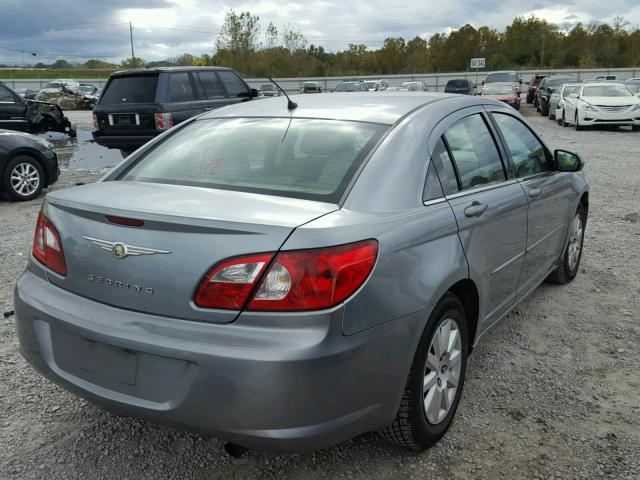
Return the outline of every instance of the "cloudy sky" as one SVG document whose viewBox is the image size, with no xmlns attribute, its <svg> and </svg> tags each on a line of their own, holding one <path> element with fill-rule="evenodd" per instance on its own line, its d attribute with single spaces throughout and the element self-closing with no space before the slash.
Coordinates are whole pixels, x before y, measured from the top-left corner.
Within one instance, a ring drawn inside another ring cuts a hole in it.
<svg viewBox="0 0 640 480">
<path fill-rule="evenodd" d="M 263 34 L 270 20 L 280 27 L 288 24 L 304 33 L 310 43 L 321 45 L 331 51 L 343 49 L 350 43 L 365 43 L 371 48 L 378 48 L 387 36 L 401 36 L 408 39 L 418 34 L 426 38 L 435 33 L 457 28 L 467 23 L 477 26 L 486 25 L 502 30 L 518 15 L 534 14 L 549 21 L 562 24 L 610 20 L 617 16 L 623 17 L 634 27 L 640 25 L 640 0 L 469 0 L 423 1 L 375 0 L 289 0 L 225 0 L 2 0 L 0 10 L 0 63 L 17 64 L 41 61 L 47 64 L 60 57 L 81 61 L 91 58 L 118 61 L 130 55 L 128 21 L 133 22 L 135 54 L 147 60 L 160 60 L 186 52 L 195 54 L 211 53 L 226 10 L 247 11 L 259 16 Z"/>
</svg>

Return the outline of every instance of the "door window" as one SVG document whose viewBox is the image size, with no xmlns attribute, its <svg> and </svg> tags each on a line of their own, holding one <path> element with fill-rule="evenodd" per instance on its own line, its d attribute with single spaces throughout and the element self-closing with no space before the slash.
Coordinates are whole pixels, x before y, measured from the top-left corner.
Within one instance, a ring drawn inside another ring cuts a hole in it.
<svg viewBox="0 0 640 480">
<path fill-rule="evenodd" d="M 225 91 L 223 85 L 214 71 L 205 71 L 197 73 L 201 85 L 204 90 L 206 99 L 214 99 L 221 98 L 225 97 Z"/>
<path fill-rule="evenodd" d="M 246 85 L 234 72 L 226 70 L 222 70 L 217 72 L 225 87 L 230 98 L 231 97 L 248 97 L 249 93 Z"/>
<path fill-rule="evenodd" d="M 511 155 L 515 167 L 516 175 L 520 178 L 545 172 L 554 170 L 554 166 L 551 160 L 547 155 L 544 147 L 527 126 L 517 119 L 507 114 L 493 113 L 493 116 L 504 138 L 507 147 Z"/>
<path fill-rule="evenodd" d="M 15 103 L 15 99 L 13 94 L 10 90 L 5 87 L 0 85 L 0 102 L 7 103 Z"/>
<path fill-rule="evenodd" d="M 186 71 L 182 73 L 172 73 L 169 78 L 169 102 L 181 102 L 190 101 L 194 99 L 193 91 L 189 75 Z"/>
<path fill-rule="evenodd" d="M 447 195 L 457 192 L 459 188 L 457 181 L 456 174 L 450 156 L 442 139 L 440 139 L 435 147 L 431 158 L 432 162 L 436 169 L 441 183 L 444 194 Z"/>
<path fill-rule="evenodd" d="M 473 114 L 457 122 L 445 132 L 445 137 L 450 149 L 459 177 L 462 190 L 473 188 L 500 181 L 504 181 L 506 177 L 502 162 L 492 135 L 481 114 Z"/>
</svg>

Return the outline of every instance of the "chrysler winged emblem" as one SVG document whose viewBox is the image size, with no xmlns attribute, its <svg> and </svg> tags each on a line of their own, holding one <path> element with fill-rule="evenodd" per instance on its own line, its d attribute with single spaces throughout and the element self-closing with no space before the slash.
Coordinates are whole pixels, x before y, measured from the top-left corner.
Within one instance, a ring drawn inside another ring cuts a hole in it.
<svg viewBox="0 0 640 480">
<path fill-rule="evenodd" d="M 103 249 L 109 251 L 117 258 L 121 259 L 130 256 L 135 256 L 159 254 L 170 254 L 170 251 L 149 248 L 130 245 L 122 242 L 113 242 L 95 238 L 84 236 L 82 237 Z"/>
</svg>

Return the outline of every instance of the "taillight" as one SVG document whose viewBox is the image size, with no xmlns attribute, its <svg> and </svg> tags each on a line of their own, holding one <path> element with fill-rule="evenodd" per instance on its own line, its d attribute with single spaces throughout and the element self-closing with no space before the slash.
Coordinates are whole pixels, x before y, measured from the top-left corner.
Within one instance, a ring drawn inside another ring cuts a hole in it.
<svg viewBox="0 0 640 480">
<path fill-rule="evenodd" d="M 279 252 L 271 262 L 273 254 L 256 255 L 231 259 L 215 266 L 200 284 L 195 297 L 195 304 L 204 308 L 215 308 L 241 310 L 249 300 L 247 310 L 258 311 L 295 311 L 314 310 L 330 308 L 347 299 L 361 286 L 371 273 L 377 257 L 378 244 L 374 239 L 355 243 L 325 248 L 296 251 Z"/>
<path fill-rule="evenodd" d="M 92 116 L 93 118 L 93 125 L 95 130 L 99 130 L 99 124 L 97 116 L 94 112 Z"/>
<path fill-rule="evenodd" d="M 169 129 L 173 127 L 173 122 L 172 118 L 171 113 L 155 113 L 155 121 L 156 129 L 161 130 Z"/>
<path fill-rule="evenodd" d="M 215 266 L 200 283 L 195 298 L 196 305 L 203 308 L 210 308 L 238 310 L 242 309 L 253 289 L 255 283 L 272 258 L 273 254 L 255 255 L 227 260 Z"/>
<path fill-rule="evenodd" d="M 59 234 L 53 225 L 41 211 L 38 217 L 32 252 L 34 257 L 45 266 L 56 273 L 62 276 L 66 276 L 67 270 L 63 249 Z"/>
<path fill-rule="evenodd" d="M 111 223 L 126 226 L 139 227 L 144 226 L 144 221 L 137 219 L 135 219 L 124 217 L 110 215 L 106 215 L 105 218 Z"/>
</svg>

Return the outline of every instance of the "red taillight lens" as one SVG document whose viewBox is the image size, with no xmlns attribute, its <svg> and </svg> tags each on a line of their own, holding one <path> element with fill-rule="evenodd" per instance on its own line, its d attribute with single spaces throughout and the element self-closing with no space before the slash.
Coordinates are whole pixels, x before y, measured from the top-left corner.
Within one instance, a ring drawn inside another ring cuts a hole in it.
<svg viewBox="0 0 640 480">
<path fill-rule="evenodd" d="M 94 112 L 93 115 L 93 125 L 95 130 L 99 130 L 99 124 L 97 116 Z"/>
<path fill-rule="evenodd" d="M 144 226 L 144 221 L 137 219 L 135 219 L 124 217 L 110 215 L 106 215 L 105 218 L 111 223 L 126 226 L 139 227 Z"/>
<path fill-rule="evenodd" d="M 376 261 L 378 246 L 374 239 L 356 243 L 326 248 L 300 251 L 282 252 L 278 254 L 248 306 L 248 310 L 261 311 L 294 311 L 313 310 L 330 308 L 345 300 L 357 290 L 369 276 Z"/>
<path fill-rule="evenodd" d="M 168 129 L 173 127 L 173 122 L 172 118 L 171 113 L 155 113 L 155 125 L 158 130 L 163 130 Z"/>
<path fill-rule="evenodd" d="M 62 276 L 66 276 L 67 270 L 63 249 L 59 234 L 55 228 L 41 211 L 38 217 L 32 252 L 35 258 L 49 269 Z"/>
<path fill-rule="evenodd" d="M 274 255 L 270 253 L 227 260 L 215 266 L 200 283 L 195 296 L 196 305 L 203 308 L 210 308 L 238 310 L 242 309 L 252 291 L 257 280 Z"/>
<path fill-rule="evenodd" d="M 247 309 L 254 311 L 297 311 L 314 310 L 330 308 L 347 299 L 361 286 L 371 273 L 377 257 L 378 245 L 374 239 L 350 244 L 326 248 L 296 251 L 279 252 L 271 263 L 273 254 L 254 255 L 227 260 L 214 267 L 201 282 L 195 296 L 195 305 L 206 308 L 241 310 L 253 293 Z"/>
</svg>

